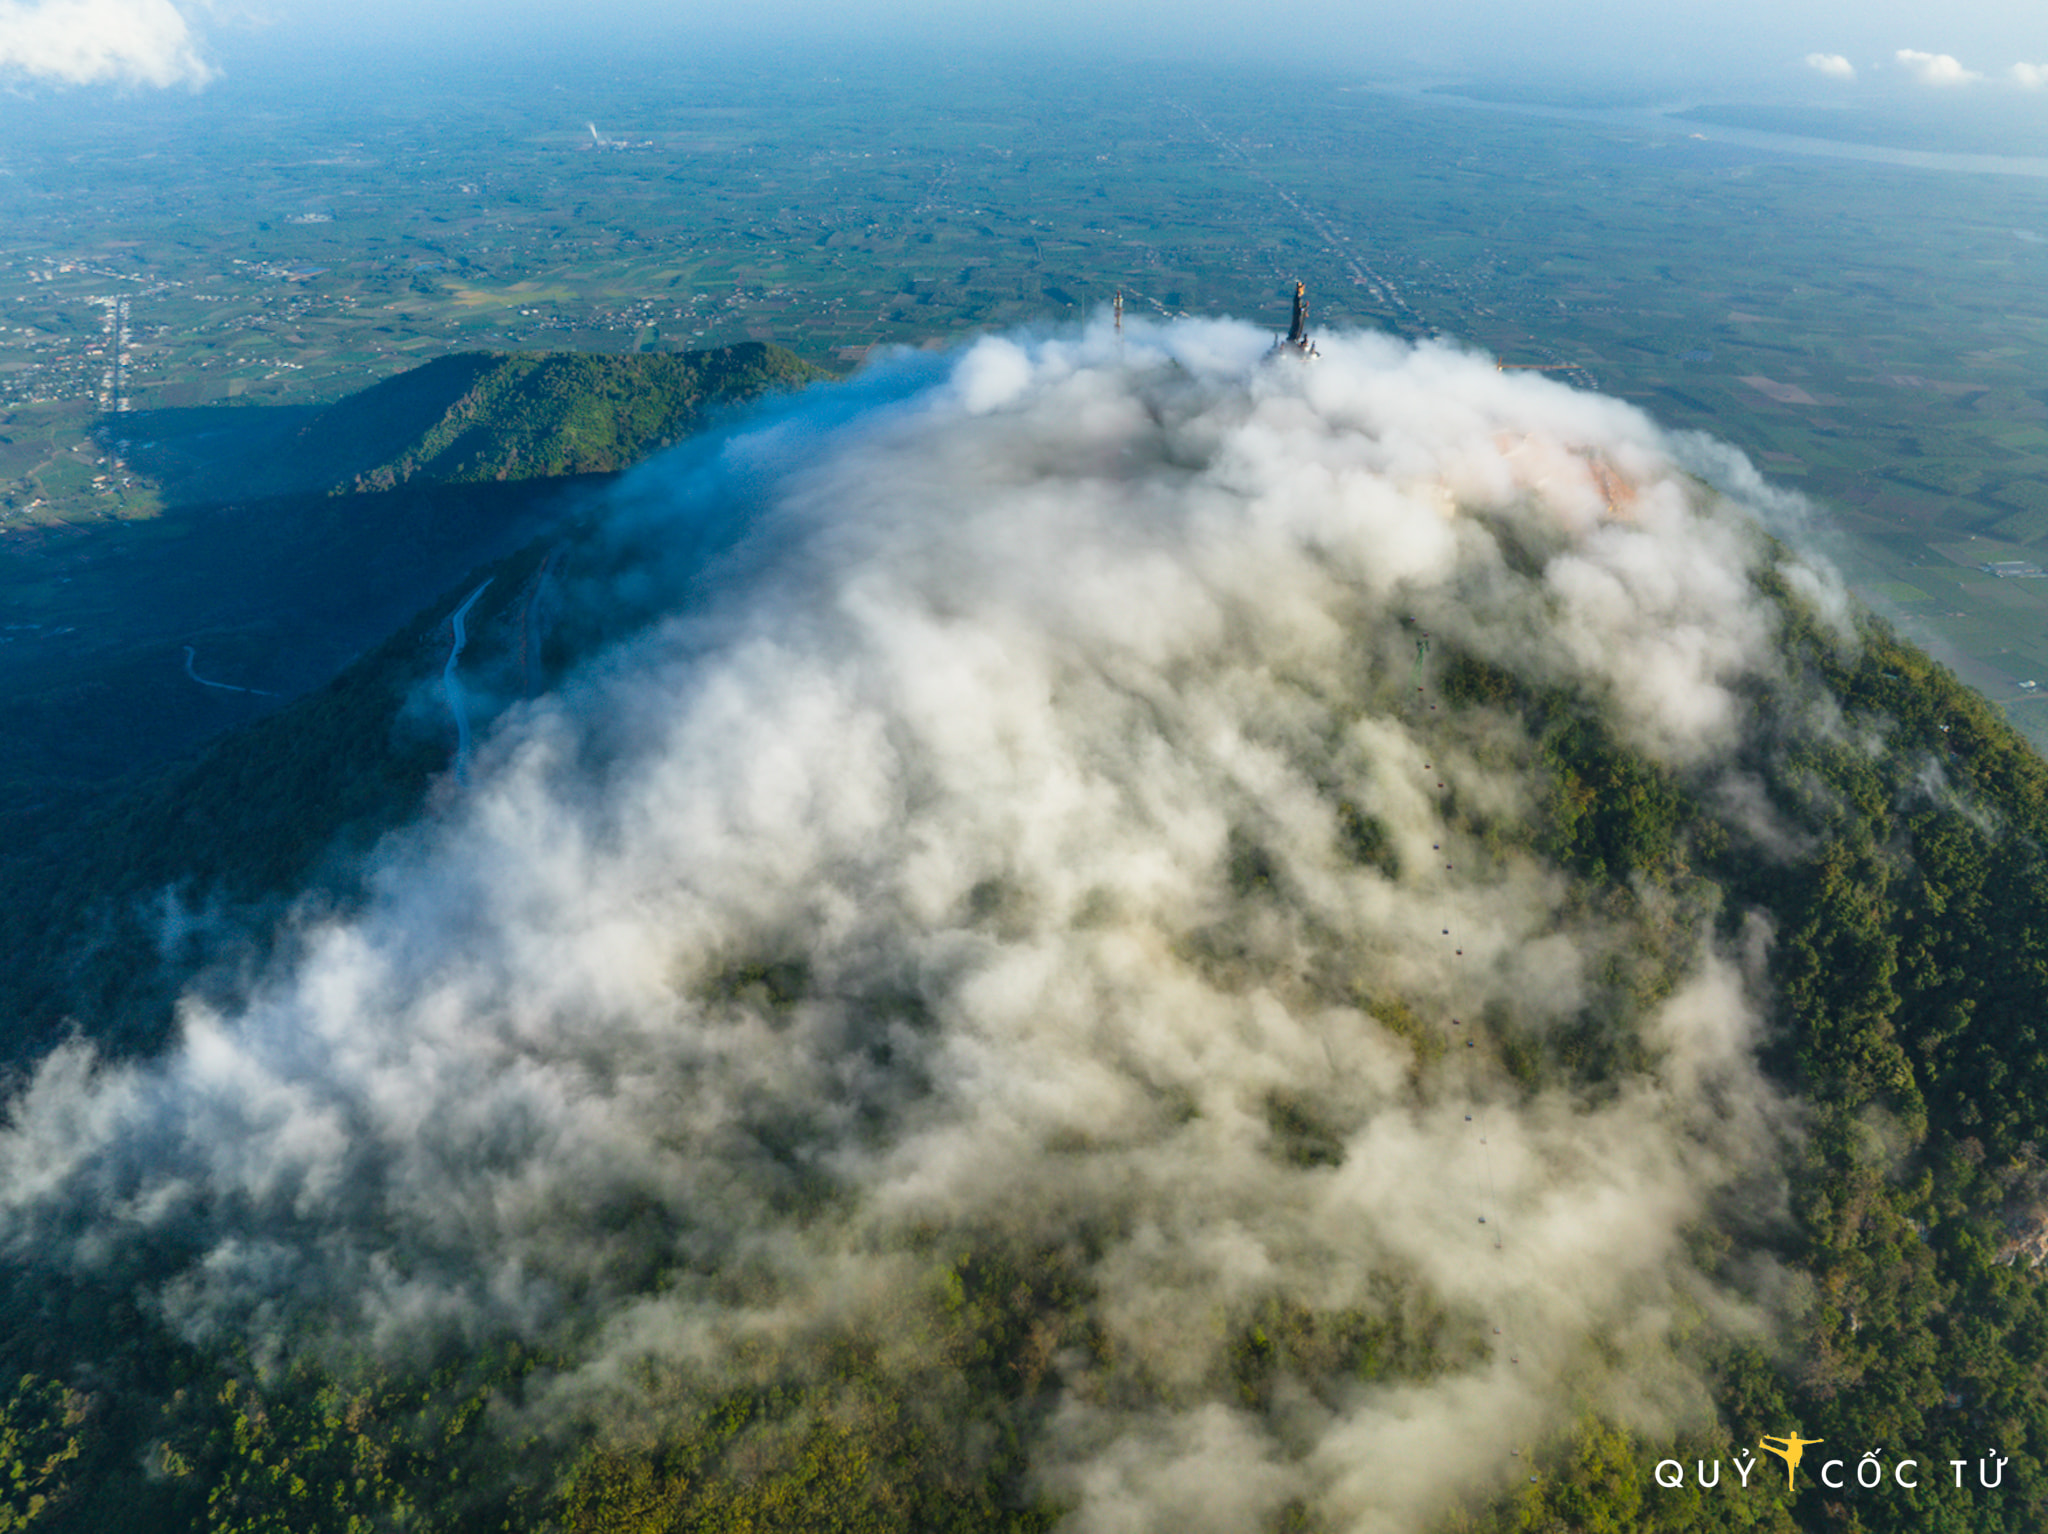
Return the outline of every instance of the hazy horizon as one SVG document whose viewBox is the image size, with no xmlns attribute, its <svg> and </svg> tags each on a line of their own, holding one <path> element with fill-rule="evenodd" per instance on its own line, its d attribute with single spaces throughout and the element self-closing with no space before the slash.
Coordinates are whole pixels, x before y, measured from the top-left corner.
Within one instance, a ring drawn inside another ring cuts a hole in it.
<svg viewBox="0 0 2048 1534">
<path fill-rule="evenodd" d="M 1775 90 L 1841 97 L 1903 91 L 1949 98 L 2002 94 L 2037 101 L 2048 116 L 2048 18 L 2015 5 L 1934 16 L 1918 5 L 1823 3 L 1792 8 L 1683 4 L 1648 13 L 1607 0 L 1581 0 L 1540 14 L 1497 0 L 1426 11 L 1385 3 L 1338 5 L 1302 0 L 1248 16 L 1241 8 L 1207 0 L 1168 7 L 1149 0 L 1083 6 L 1070 0 L 978 8 L 970 15 L 928 0 L 769 0 L 737 12 L 658 6 L 647 0 L 600 0 L 569 15 L 533 3 L 439 5 L 429 13 L 379 0 L 341 12 L 295 0 L 14 0 L 0 4 L 0 82 L 15 90 L 43 83 L 141 89 L 201 89 L 218 80 L 292 69 L 308 56 L 390 57 L 421 65 L 455 54 L 615 52 L 622 44 L 690 53 L 734 48 L 956 53 L 963 57 L 1008 53 L 1107 60 L 1172 58 L 1226 65 L 1299 66 L 1305 77 L 1355 70 L 1428 76 L 1533 77 L 1612 88 Z"/>
</svg>

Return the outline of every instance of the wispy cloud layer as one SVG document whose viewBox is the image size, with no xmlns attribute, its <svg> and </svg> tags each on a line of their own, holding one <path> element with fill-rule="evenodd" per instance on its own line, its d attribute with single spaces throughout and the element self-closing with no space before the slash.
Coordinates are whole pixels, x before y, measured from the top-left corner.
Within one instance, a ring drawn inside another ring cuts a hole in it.
<svg viewBox="0 0 2048 1534">
<path fill-rule="evenodd" d="M 10 74 L 70 84 L 115 83 L 160 87 L 205 84 L 213 75 L 183 14 L 170 0 L 0 0 L 0 78 Z"/>
<path fill-rule="evenodd" d="M 1342 1527 L 1413 1530 L 1510 1467 L 1509 1446 L 1592 1398 L 1625 1416 L 1679 1412 L 1698 1399 L 1670 1337 L 1673 1316 L 1729 1313 L 1685 1257 L 1684 1231 L 1737 1189 L 1767 1210 L 1787 1116 L 1754 1063 L 1762 945 L 1651 893 L 1637 914 L 1579 900 L 1527 834 L 1549 791 L 1523 724 L 1506 710 L 1434 707 L 1430 691 L 1450 650 L 1587 699 L 1619 734 L 1709 795 L 1736 784 L 1752 684 L 1776 673 L 1775 618 L 1751 578 L 1772 555 L 1745 511 L 1703 485 L 1714 454 L 1675 446 L 1637 411 L 1442 348 L 1331 336 L 1314 367 L 1263 362 L 1265 335 L 1225 323 L 1049 340 L 997 339 L 806 398 L 644 471 L 620 497 L 610 546 L 647 554 L 584 589 L 596 607 L 651 600 L 664 614 L 557 693 L 511 717 L 475 758 L 472 788 L 383 859 L 367 909 L 309 933 L 299 956 L 230 1009 L 187 1003 L 182 1045 L 157 1064 L 105 1065 L 70 1047 L 37 1072 L 0 1137 L 0 1254 L 91 1270 L 156 1271 L 155 1304 L 195 1337 L 332 1329 L 385 1346 L 507 1329 L 543 1339 L 598 1380 L 632 1350 L 717 1360 L 737 1337 L 853 1312 L 900 1288 L 932 1231 L 1087 1245 L 1108 1363 L 1067 1396 L 1035 1465 L 1084 1530 L 1244 1528 L 1301 1496 Z M 1470 1333 L 1437 1379 L 1359 1387 L 1264 1418 L 1226 1384 L 1230 1327 L 1266 1300 L 1372 1315 L 1394 1282 Z M 1593 1099 L 1515 1081 L 1499 1041 L 1596 1026 L 1629 1029 L 1650 1062 Z M 663 559 L 739 509 L 739 535 L 709 568 Z M 1275 1105 L 1319 1136 L 1316 1156 L 1290 1155 Z M 1659 953 L 1670 984 L 1628 979 Z"/>
</svg>

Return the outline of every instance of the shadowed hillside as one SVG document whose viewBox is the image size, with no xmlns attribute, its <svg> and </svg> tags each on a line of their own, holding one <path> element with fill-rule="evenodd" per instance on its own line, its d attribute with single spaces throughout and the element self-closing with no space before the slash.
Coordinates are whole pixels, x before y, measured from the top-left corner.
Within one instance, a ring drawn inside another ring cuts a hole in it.
<svg viewBox="0 0 2048 1534">
<path fill-rule="evenodd" d="M 446 655 L 444 590 L 467 576 L 535 566 L 612 476 L 729 405 L 825 376 L 781 348 L 754 343 L 694 353 L 615 356 L 465 354 L 436 360 L 312 414 L 237 408 L 124 416 L 180 502 L 152 520 L 16 539 L 0 555 L 0 588 L 26 626 L 8 633 L 0 684 L 0 940 L 15 957 L 0 985 L 1 1059 L 47 1046 L 67 1018 L 92 1017 L 101 1037 L 129 1048 L 160 1037 L 186 966 L 156 950 L 157 890 L 189 886 L 204 900 L 273 899 L 308 879 L 342 826 L 370 837 L 415 808 L 428 773 L 447 759 L 434 721 L 400 723 L 401 704 Z M 475 664 L 494 655 L 493 616 L 517 586 L 505 579 L 477 611 Z"/>
<path fill-rule="evenodd" d="M 152 519 L 18 535 L 0 549 L 0 604 L 10 613 L 0 649 L 0 844 L 33 843 L 111 783 L 145 778 L 160 765 L 318 685 L 472 566 L 502 558 L 567 514 L 604 479 L 692 430 L 718 408 L 826 376 L 779 347 L 751 343 L 695 353 L 616 356 L 463 354 L 434 361 L 317 412 L 239 409 L 145 412 L 116 418 L 136 465 L 162 477 L 169 506 Z"/>
<path fill-rule="evenodd" d="M 696 429 L 711 408 L 829 376 L 778 345 L 750 342 L 690 352 L 625 354 L 468 352 L 437 358 L 323 408 L 210 408 L 138 412 L 106 421 L 102 432 L 120 431 L 130 463 L 160 482 L 172 505 L 301 493 L 388 489 L 407 482 L 468 483 L 615 472 Z"/>
<path fill-rule="evenodd" d="M 705 351 L 674 354 L 463 354 L 445 358 L 345 400 L 306 423 L 299 436 L 314 443 L 360 443 L 358 457 L 369 464 L 335 476 L 335 482 L 359 489 L 383 488 L 417 478 L 463 483 L 616 471 L 693 430 L 711 403 L 744 400 L 767 390 L 798 387 L 827 375 L 781 347 L 751 342 Z"/>
<path fill-rule="evenodd" d="M 528 640 L 538 655 L 547 566 L 558 565 L 571 533 L 559 526 L 542 541 L 475 570 L 331 679 L 289 702 L 226 699 L 239 712 L 206 718 L 219 737 L 111 800 L 50 823 L 0 851 L 0 1016 L 8 1019 L 0 1063 L 41 1052 L 57 1040 L 68 1020 L 86 1020 L 106 1047 L 121 1052 L 158 1048 L 171 1028 L 173 1002 L 198 969 L 219 960 L 208 939 L 231 929 L 258 932 L 287 896 L 319 886 L 336 898 L 353 898 L 362 857 L 377 838 L 420 811 L 433 775 L 447 771 L 454 733 L 432 687 L 451 650 L 450 616 L 467 591 L 488 579 L 491 588 L 467 616 L 469 671 L 493 668 L 518 681 Z M 190 901 L 191 941 L 163 946 L 163 923 L 173 904 Z M 208 692 L 187 687 L 199 707 L 212 701 Z"/>
</svg>

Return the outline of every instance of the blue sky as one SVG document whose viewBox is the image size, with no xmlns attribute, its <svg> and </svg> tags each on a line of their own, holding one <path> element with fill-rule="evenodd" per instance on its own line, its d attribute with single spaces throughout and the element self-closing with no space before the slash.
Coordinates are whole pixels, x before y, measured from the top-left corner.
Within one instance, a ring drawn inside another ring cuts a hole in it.
<svg viewBox="0 0 2048 1534">
<path fill-rule="evenodd" d="M 2001 93 L 2036 90 L 2048 106 L 2048 8 L 2035 0 L 1944 7 L 1925 0 L 1658 0 L 1560 0 L 1537 6 L 1522 0 L 1273 0 L 1255 7 L 1228 0 L 988 0 L 971 6 L 930 0 L 601 0 L 362 0 L 338 7 L 329 0 L 0 0 L 0 72 L 11 81 L 190 89 L 224 73 L 278 67 L 303 47 L 406 53 L 423 47 L 536 45 L 568 34 L 599 46 L 725 47 L 741 36 L 772 43 L 817 42 L 966 50 L 1020 45 L 1053 52 L 1203 56 L 1301 64 L 1305 72 L 1337 67 L 1414 74 L 1507 74 L 1532 70 L 1623 84 L 1681 79 L 1754 88 Z"/>
</svg>

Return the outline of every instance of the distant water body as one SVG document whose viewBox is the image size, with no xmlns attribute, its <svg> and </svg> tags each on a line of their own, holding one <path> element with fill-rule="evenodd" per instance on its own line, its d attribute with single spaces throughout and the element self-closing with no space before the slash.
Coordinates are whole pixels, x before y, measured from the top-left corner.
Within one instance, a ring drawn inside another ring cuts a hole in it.
<svg viewBox="0 0 2048 1534">
<path fill-rule="evenodd" d="M 2048 178 L 2048 157 L 1922 151 L 1694 122 L 1676 115 L 1702 103 L 1685 103 L 1659 108 L 1580 108 L 1491 101 L 1411 86 L 1374 88 L 1407 100 L 1510 114 L 1647 130 L 1681 137 L 1790 154 L 1838 158 L 1899 167 L 1958 173 L 2010 175 Z"/>
</svg>

